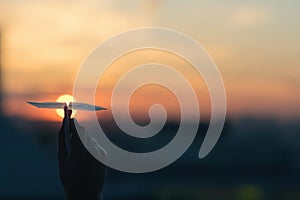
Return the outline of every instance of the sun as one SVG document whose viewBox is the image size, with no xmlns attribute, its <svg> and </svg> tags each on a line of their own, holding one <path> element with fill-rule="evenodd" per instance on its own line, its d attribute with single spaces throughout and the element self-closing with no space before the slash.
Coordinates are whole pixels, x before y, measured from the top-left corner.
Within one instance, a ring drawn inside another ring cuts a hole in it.
<svg viewBox="0 0 300 200">
<path fill-rule="evenodd" d="M 59 96 L 56 101 L 56 102 L 60 102 L 67 103 L 68 106 L 70 102 L 74 102 L 76 101 L 73 96 L 66 94 Z M 56 109 L 56 112 L 59 117 L 64 118 L 64 110 L 62 109 Z M 77 111 L 75 110 L 73 110 L 71 117 L 73 118 L 75 115 Z"/>
</svg>

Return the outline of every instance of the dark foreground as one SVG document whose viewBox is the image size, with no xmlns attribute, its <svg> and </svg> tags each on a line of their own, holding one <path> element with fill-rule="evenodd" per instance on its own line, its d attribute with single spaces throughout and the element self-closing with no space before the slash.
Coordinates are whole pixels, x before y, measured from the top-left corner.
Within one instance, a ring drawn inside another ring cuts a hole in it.
<svg viewBox="0 0 300 200">
<path fill-rule="evenodd" d="M 299 141 L 300 137 L 297 132 L 300 128 L 296 123 L 290 122 L 282 123 L 272 120 L 261 120 L 245 119 L 240 121 L 228 122 L 217 145 L 211 153 L 203 159 L 198 159 L 197 154 L 203 139 L 207 124 L 201 124 L 198 135 L 193 144 L 181 158 L 166 168 L 155 172 L 143 174 L 129 174 L 109 169 L 105 186 L 105 200 L 114 200 L 118 199 L 129 200 L 141 199 L 158 200 L 207 200 L 215 199 L 220 200 L 230 199 L 234 200 L 287 199 L 300 199 L 300 160 L 298 155 L 300 151 Z M 12 119 L 4 118 L 1 121 L 0 150 L 0 199 L 15 200 L 33 200 L 37 199 L 52 200 L 64 199 L 62 187 L 59 180 L 56 157 L 56 133 L 61 125 L 45 123 L 25 121 L 21 119 L 13 119 L 14 125 Z M 177 128 L 177 124 L 169 124 L 164 129 L 166 137 L 158 135 L 159 141 L 150 141 L 159 147 L 165 142 L 169 141 Z M 116 133 L 109 139 L 117 141 L 121 138 L 124 148 L 131 148 L 125 145 L 129 142 Z M 144 147 L 148 148 L 145 143 Z"/>
</svg>

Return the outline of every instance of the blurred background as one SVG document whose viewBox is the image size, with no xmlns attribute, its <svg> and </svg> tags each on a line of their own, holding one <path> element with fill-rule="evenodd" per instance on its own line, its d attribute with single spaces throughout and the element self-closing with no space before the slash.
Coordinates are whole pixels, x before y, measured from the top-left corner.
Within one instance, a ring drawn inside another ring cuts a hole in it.
<svg viewBox="0 0 300 200">
<path fill-rule="evenodd" d="M 300 2 L 295 0 L 279 1 L 226 1 L 134 0 L 125 2 L 120 0 L 64 1 L 43 0 L 39 1 L 0 0 L 0 87 L 0 120 L 0 199 L 64 199 L 63 190 L 58 176 L 57 157 L 57 134 L 60 128 L 61 119 L 54 110 L 40 110 L 26 104 L 26 101 L 54 101 L 63 94 L 72 94 L 73 83 L 83 61 L 95 47 L 106 39 L 121 32 L 140 27 L 155 26 L 174 29 L 190 36 L 205 48 L 217 65 L 223 77 L 227 95 L 227 117 L 224 129 L 220 139 L 211 153 L 203 159 L 198 159 L 198 152 L 209 124 L 210 110 L 210 101 L 207 89 L 200 75 L 195 73 L 185 60 L 169 53 L 152 50 L 133 52 L 120 58 L 114 62 L 101 80 L 97 89 L 96 104 L 109 108 L 109 111 L 99 113 L 98 118 L 109 138 L 120 146 L 138 151 L 152 150 L 162 146 L 172 139 L 178 128 L 180 117 L 179 106 L 174 95 L 168 90 L 151 84 L 138 90 L 132 97 L 130 108 L 133 119 L 140 125 L 149 123 L 148 110 L 153 103 L 162 103 L 168 112 L 168 120 L 159 134 L 146 142 L 132 141 L 120 131 L 111 117 L 110 106 L 110 96 L 115 83 L 125 71 L 137 65 L 152 62 L 164 63 L 179 70 L 187 77 L 197 94 L 201 111 L 200 125 L 196 139 L 186 153 L 173 164 L 159 171 L 143 174 L 129 174 L 109 169 L 103 196 L 108 200 L 123 199 L 179 200 L 218 199 L 256 200 L 269 199 L 300 199 L 300 159 L 298 155 L 300 138 L 300 105 L 300 54 L 300 18 L 299 14 Z"/>
</svg>

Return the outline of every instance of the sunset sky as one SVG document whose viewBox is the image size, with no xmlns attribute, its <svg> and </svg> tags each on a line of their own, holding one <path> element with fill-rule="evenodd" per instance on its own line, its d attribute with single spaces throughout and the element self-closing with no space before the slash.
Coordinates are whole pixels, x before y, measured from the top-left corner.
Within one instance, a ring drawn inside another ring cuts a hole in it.
<svg viewBox="0 0 300 200">
<path fill-rule="evenodd" d="M 223 77 L 228 100 L 228 117 L 236 118 L 248 116 L 259 117 L 269 117 L 281 119 L 300 119 L 300 14 L 300 2 L 295 0 L 279 1 L 241 1 L 159 0 L 133 0 L 129 1 L 115 0 L 70 1 L 66 0 L 55 1 L 45 0 L 38 1 L 0 0 L 0 26 L 2 38 L 2 74 L 3 106 L 6 114 L 35 119 L 54 120 L 60 120 L 53 110 L 41 115 L 41 111 L 26 104 L 26 100 L 39 101 L 55 101 L 61 94 L 72 94 L 73 84 L 81 64 L 88 55 L 97 45 L 115 34 L 136 28 L 154 26 L 169 28 L 179 31 L 193 38 L 206 49 L 217 65 Z M 148 51 L 146 52 L 135 52 L 119 59 L 107 73 L 107 77 L 103 79 L 104 85 L 96 100 L 103 107 L 110 107 L 110 95 L 114 82 L 118 80 L 119 72 L 147 61 L 155 61 L 165 63 L 185 72 L 190 79 L 200 100 L 200 108 L 204 116 L 209 116 L 209 96 L 202 80 L 191 71 L 184 71 L 190 66 L 178 57 L 161 52 Z M 131 107 L 136 116 L 143 116 L 148 107 L 156 101 L 164 104 L 173 115 L 178 105 L 171 93 L 156 86 L 150 86 L 134 95 Z"/>
</svg>

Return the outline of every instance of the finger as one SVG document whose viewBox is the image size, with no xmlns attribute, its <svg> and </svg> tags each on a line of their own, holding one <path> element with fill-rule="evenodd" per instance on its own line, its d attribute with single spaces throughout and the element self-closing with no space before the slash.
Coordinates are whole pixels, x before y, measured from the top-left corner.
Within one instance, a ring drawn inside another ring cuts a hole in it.
<svg viewBox="0 0 300 200">
<path fill-rule="evenodd" d="M 72 113 L 72 109 L 68 109 L 68 117 L 70 120 Z"/>
<path fill-rule="evenodd" d="M 65 103 L 64 110 L 64 117 L 67 118 L 68 114 L 68 109 L 66 104 Z"/>
<path fill-rule="evenodd" d="M 68 154 L 67 153 L 65 141 L 65 121 L 66 121 L 64 118 L 62 125 L 62 126 L 58 134 L 58 159 L 60 166 L 66 159 Z"/>
<path fill-rule="evenodd" d="M 67 105 L 65 103 L 64 110 L 64 117 L 66 118 L 70 118 L 72 114 L 72 109 L 69 109 Z"/>
<path fill-rule="evenodd" d="M 70 139 L 71 141 L 70 134 L 71 136 L 70 127 L 70 119 L 68 115 L 64 118 L 63 128 L 64 130 L 64 139 L 65 147 L 67 154 L 67 156 L 70 155 L 71 151 L 71 146 Z"/>
</svg>

